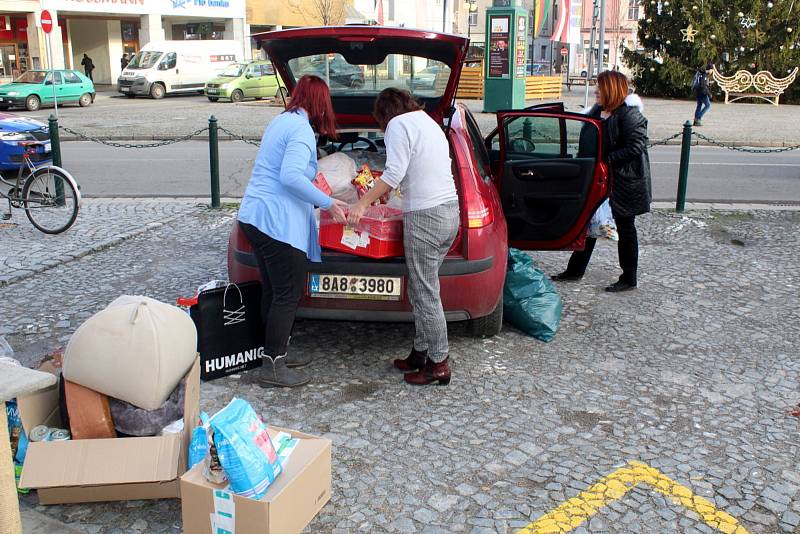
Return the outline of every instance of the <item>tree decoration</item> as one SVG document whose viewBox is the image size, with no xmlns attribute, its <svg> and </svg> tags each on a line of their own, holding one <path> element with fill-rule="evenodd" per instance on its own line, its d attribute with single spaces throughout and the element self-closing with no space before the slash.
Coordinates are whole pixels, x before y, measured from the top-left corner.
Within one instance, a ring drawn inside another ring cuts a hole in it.
<svg viewBox="0 0 800 534">
<path fill-rule="evenodd" d="M 748 29 L 752 28 L 756 26 L 757 22 L 754 18 L 750 17 L 743 17 L 740 22 L 741 26 L 747 29 Z"/>
<path fill-rule="evenodd" d="M 700 31 L 694 29 L 691 23 L 687 28 L 680 30 L 683 37 L 683 42 L 694 42 L 695 37 Z"/>
</svg>

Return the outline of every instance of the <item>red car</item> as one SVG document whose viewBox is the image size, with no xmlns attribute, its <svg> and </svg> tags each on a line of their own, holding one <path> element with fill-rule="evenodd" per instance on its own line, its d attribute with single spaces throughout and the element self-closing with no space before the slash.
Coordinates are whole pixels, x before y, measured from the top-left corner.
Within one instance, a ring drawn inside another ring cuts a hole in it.
<svg viewBox="0 0 800 534">
<path fill-rule="evenodd" d="M 469 109 L 454 102 L 460 73 L 468 47 L 468 40 L 457 36 L 417 30 L 371 26 L 348 26 L 344 27 L 307 28 L 266 33 L 259 36 L 268 55 L 290 90 L 304 73 L 320 73 L 314 65 L 326 58 L 341 58 L 365 71 L 365 85 L 358 87 L 333 87 L 331 91 L 340 137 L 336 142 L 323 138 L 317 144 L 323 152 L 350 151 L 362 146 L 380 156 L 383 138 L 371 113 L 376 95 L 386 87 L 411 88 L 433 118 L 442 125 L 449 141 L 462 218 L 460 232 L 440 271 L 442 301 L 448 321 L 470 321 L 474 335 L 491 336 L 501 331 L 503 310 L 502 297 L 509 245 L 526 250 L 571 250 L 583 248 L 587 225 L 594 211 L 609 194 L 609 176 L 602 158 L 601 121 L 564 111 L 563 104 L 550 104 L 497 113 L 498 127 L 485 139 Z M 411 307 L 405 292 L 406 268 L 404 257 L 376 260 L 323 249 L 323 263 L 312 263 L 307 287 L 297 317 L 317 319 L 412 322 Z M 240 282 L 258 279 L 260 275 L 248 241 L 235 223 L 229 238 L 228 265 L 230 280 Z M 441 74 L 432 86 L 424 89 L 414 82 L 414 73 L 435 66 Z M 348 284 L 348 292 L 335 294 L 325 290 L 344 277 L 357 282 Z"/>
</svg>

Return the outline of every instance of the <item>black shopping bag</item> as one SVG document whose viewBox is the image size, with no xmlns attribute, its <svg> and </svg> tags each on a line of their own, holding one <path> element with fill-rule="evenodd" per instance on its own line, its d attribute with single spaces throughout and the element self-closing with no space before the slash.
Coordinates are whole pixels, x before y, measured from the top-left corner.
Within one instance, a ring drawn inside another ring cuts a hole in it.
<svg viewBox="0 0 800 534">
<path fill-rule="evenodd" d="M 207 381 L 262 366 L 265 332 L 261 314 L 261 283 L 256 281 L 239 284 L 233 284 L 201 292 L 198 296 L 198 302 L 190 308 L 190 314 L 196 325 L 198 334 L 198 350 L 201 360 L 201 379 Z"/>
</svg>

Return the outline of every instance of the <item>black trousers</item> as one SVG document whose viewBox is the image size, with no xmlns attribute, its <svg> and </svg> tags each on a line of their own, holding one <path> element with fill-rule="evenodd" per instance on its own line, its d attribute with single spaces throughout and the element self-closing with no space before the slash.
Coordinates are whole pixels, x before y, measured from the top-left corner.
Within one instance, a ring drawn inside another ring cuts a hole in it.
<svg viewBox="0 0 800 534">
<path fill-rule="evenodd" d="M 297 308 L 307 280 L 308 262 L 306 253 L 287 244 L 276 240 L 265 234 L 252 225 L 239 222 L 240 227 L 250 242 L 257 260 L 262 280 L 262 314 L 265 324 L 265 354 L 272 357 L 285 354 L 294 323 Z"/>
<path fill-rule="evenodd" d="M 635 223 L 635 216 L 620 216 L 614 213 L 614 218 L 619 236 L 618 247 L 619 262 L 623 272 L 619 280 L 633 285 L 637 285 L 638 255 L 638 238 Z M 572 275 L 581 276 L 585 273 L 596 243 L 596 239 L 587 237 L 585 249 L 581 251 L 576 251 L 571 255 L 566 272 Z"/>
</svg>

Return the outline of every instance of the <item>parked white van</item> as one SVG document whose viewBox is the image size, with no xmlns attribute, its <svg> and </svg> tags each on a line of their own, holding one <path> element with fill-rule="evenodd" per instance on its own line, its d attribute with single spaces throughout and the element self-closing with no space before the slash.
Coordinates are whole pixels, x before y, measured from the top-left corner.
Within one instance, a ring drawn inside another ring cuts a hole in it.
<svg viewBox="0 0 800 534">
<path fill-rule="evenodd" d="M 196 40 L 174 41 L 159 41 L 147 43 L 133 58 L 123 71 L 118 80 L 118 92 L 131 97 L 138 95 L 148 95 L 156 100 L 167 94 L 193 92 L 203 93 L 205 82 L 219 74 L 231 63 L 244 60 L 242 43 L 231 40 Z"/>
</svg>

